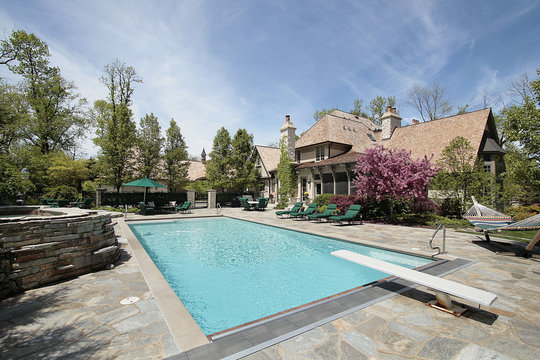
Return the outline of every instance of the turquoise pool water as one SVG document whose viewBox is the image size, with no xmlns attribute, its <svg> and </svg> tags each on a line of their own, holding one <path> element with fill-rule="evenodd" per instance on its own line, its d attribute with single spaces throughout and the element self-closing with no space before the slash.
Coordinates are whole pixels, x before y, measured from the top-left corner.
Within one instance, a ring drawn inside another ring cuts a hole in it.
<svg viewBox="0 0 540 360">
<path fill-rule="evenodd" d="M 221 331 L 345 291 L 384 278 L 388 275 L 329 255 L 332 251 L 346 249 L 411 268 L 418 267 L 432 261 L 427 259 L 332 239 L 229 218 L 218 218 L 186 219 L 169 222 L 130 224 L 131 229 L 179 298 L 206 335 Z M 323 230 L 330 230 L 329 226 L 317 225 Z"/>
</svg>

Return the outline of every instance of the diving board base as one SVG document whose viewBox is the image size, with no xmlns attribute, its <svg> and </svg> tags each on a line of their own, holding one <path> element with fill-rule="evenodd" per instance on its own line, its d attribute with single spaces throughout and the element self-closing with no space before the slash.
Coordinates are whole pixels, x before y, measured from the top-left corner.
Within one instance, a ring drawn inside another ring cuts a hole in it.
<svg viewBox="0 0 540 360">
<path fill-rule="evenodd" d="M 456 305 L 455 306 L 454 304 L 452 309 L 448 309 L 440 305 L 437 301 L 438 300 L 433 300 L 424 304 L 435 309 L 448 313 L 457 317 L 460 317 L 467 309 L 464 308 Z"/>
<path fill-rule="evenodd" d="M 452 302 L 451 297 L 447 294 L 436 290 L 436 299 L 426 303 L 426 305 L 453 315 L 457 317 L 461 316 L 467 309 L 460 306 L 456 305 Z"/>
</svg>

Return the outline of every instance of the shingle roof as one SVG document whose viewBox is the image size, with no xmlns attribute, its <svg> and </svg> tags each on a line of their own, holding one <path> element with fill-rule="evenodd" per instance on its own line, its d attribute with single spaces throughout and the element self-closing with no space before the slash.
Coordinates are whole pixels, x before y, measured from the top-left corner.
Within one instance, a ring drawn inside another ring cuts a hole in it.
<svg viewBox="0 0 540 360">
<path fill-rule="evenodd" d="M 450 143 L 456 137 L 461 136 L 467 139 L 472 148 L 478 151 L 481 144 L 491 111 L 489 108 L 468 113 L 417 124 L 413 124 L 395 129 L 390 139 L 378 143 L 389 148 L 402 149 L 406 149 L 410 151 L 413 158 L 423 158 L 425 154 L 429 157 L 433 154 L 433 161 L 439 160 L 442 152 Z"/>
<path fill-rule="evenodd" d="M 334 110 L 315 123 L 296 143 L 296 149 L 320 143 L 329 142 L 344 144 L 352 146 L 352 151 L 361 151 L 375 143 L 366 135 L 373 132 L 377 126 L 368 119 L 367 119 L 337 110 Z"/>
<path fill-rule="evenodd" d="M 189 181 L 193 181 L 203 179 L 207 178 L 206 177 L 206 165 L 199 161 L 189 161 L 188 176 Z"/>
<path fill-rule="evenodd" d="M 280 149 L 278 148 L 259 145 L 255 145 L 256 149 L 260 157 L 262 162 L 265 169 L 268 173 L 276 170 L 279 163 L 280 157 Z"/>
</svg>

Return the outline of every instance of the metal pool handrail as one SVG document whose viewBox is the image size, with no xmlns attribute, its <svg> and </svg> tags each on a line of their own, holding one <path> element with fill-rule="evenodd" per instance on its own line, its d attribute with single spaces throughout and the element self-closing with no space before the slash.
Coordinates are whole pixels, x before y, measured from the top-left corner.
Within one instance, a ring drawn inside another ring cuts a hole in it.
<svg viewBox="0 0 540 360">
<path fill-rule="evenodd" d="M 441 254 L 446 253 L 445 249 L 446 235 L 446 227 L 442 224 L 440 224 L 435 231 L 432 236 L 429 242 L 430 249 L 434 250 L 437 249 L 438 251 L 438 253 L 433 255 L 433 256 Z M 440 247 L 434 247 L 433 244 L 432 244 L 435 237 L 442 227 L 443 231 L 443 239 L 442 252 Z"/>
</svg>

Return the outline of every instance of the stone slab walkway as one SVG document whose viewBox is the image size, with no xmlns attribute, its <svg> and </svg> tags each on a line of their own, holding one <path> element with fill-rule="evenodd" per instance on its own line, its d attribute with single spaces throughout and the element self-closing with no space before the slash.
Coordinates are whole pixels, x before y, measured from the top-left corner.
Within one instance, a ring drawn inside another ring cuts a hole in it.
<svg viewBox="0 0 540 360">
<path fill-rule="evenodd" d="M 423 302 L 433 298 L 432 292 L 420 287 L 328 323 L 250 355 L 246 359 L 424 359 L 538 359 L 540 352 L 540 307 L 538 300 L 540 293 L 540 260 L 497 255 L 483 244 L 475 243 L 477 236 L 448 231 L 447 250 L 450 255 L 475 260 L 475 264 L 445 277 L 495 293 L 500 297 L 486 310 L 471 309 L 460 318 L 426 307 Z M 33 290 L 0 302 L 0 359 L 62 359 L 103 359 L 126 358 L 135 359 L 188 358 L 177 346 L 129 248 L 124 248 L 121 259 L 114 269 L 89 274 L 67 281 Z M 273 211 L 247 212 L 236 209 L 223 209 L 223 214 L 298 230 L 337 237 L 363 243 L 387 246 L 409 251 L 427 252 L 427 242 L 433 231 L 396 226 L 368 224 L 341 227 L 297 221 L 276 219 Z M 133 296 L 139 297 L 139 301 L 126 305 L 119 304 L 121 300 Z M 215 210 L 194 210 L 194 214 L 215 214 Z"/>
</svg>

